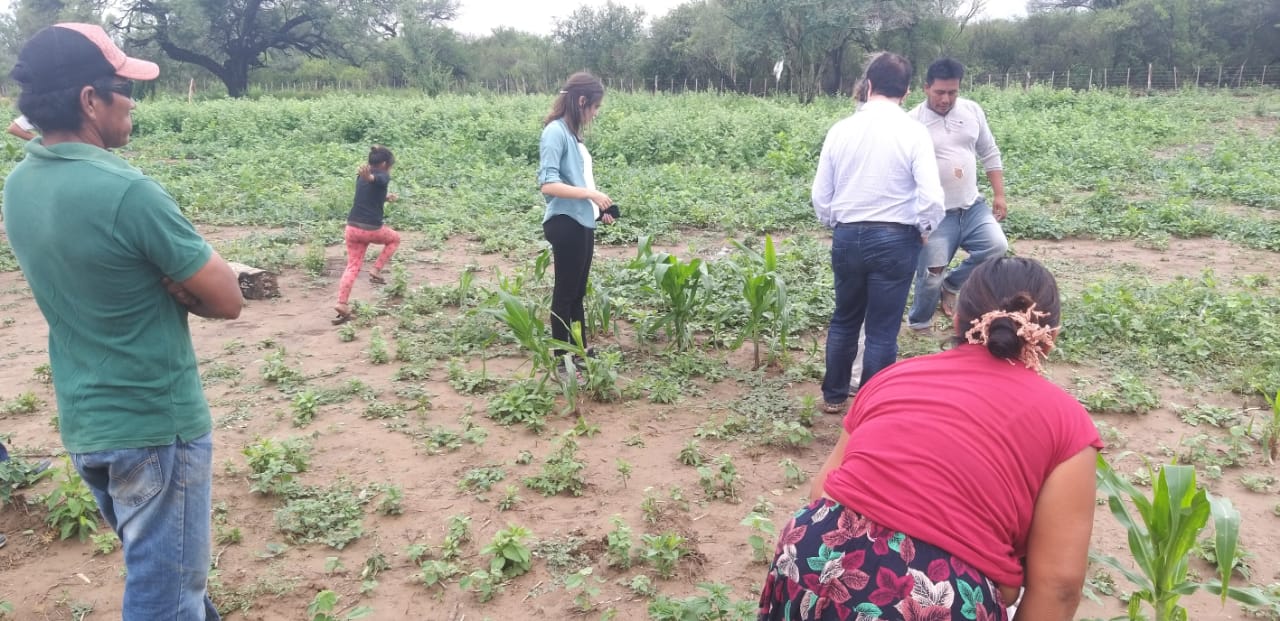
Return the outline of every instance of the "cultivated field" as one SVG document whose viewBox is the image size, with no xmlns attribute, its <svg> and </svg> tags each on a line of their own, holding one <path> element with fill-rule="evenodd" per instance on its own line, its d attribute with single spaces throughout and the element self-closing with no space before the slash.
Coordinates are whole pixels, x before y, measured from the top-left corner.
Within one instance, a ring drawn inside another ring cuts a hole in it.
<svg viewBox="0 0 1280 621">
<path fill-rule="evenodd" d="M 279 271 L 282 298 L 251 302 L 236 322 L 192 321 L 215 426 L 214 600 L 229 619 L 525 619 L 750 619 L 777 529 L 804 502 L 808 483 L 838 435 L 840 420 L 817 412 L 825 325 L 832 307 L 827 234 L 816 225 L 806 196 L 823 134 L 850 104 L 725 96 L 611 95 L 588 138 L 600 186 L 622 206 L 623 220 L 599 231 L 587 330 L 602 355 L 576 395 L 546 381 L 543 330 L 552 276 L 540 228 L 542 202 L 535 185 L 537 137 L 547 97 L 443 97 L 349 95 L 255 101 L 142 101 L 135 113 L 135 137 L 123 155 L 163 184 L 225 258 Z M 1094 413 L 1114 468 L 1150 494 L 1147 464 L 1192 463 L 1211 492 L 1231 498 L 1243 516 L 1237 584 L 1280 584 L 1280 484 L 1268 456 L 1280 426 L 1264 398 L 1280 390 L 1280 96 L 1271 90 L 1247 93 L 1184 92 L 1159 96 L 980 89 L 968 94 L 985 105 L 1006 164 L 1013 252 L 1045 261 L 1064 288 L 1064 329 L 1048 372 Z M 91 514 L 57 459 L 54 474 L 16 492 L 0 514 L 0 597 L 16 619 L 118 618 L 124 562 L 113 541 L 77 518 Z M 4 239 L 0 239 L 0 430 L 17 456 L 61 456 L 42 320 Z M 387 286 L 356 285 L 357 321 L 333 328 L 330 309 L 345 258 L 341 235 L 356 168 L 374 142 L 397 153 L 387 222 L 405 235 Z M 1116 617 L 1132 587 L 1119 572 L 1095 567 L 1080 618 Z M 1093 539 L 1098 552 L 1128 558 L 1126 533 L 1102 504 Z M 1240 607 L 1201 593 L 1188 599 L 1192 619 L 1240 618 Z M 902 356 L 937 352 L 938 341 L 903 334 Z M 1207 581 L 1213 574 L 1211 538 L 1191 569 Z M 10 139 L 3 170 L 22 156 Z M 4 491 L 19 473 L 0 468 Z"/>
</svg>

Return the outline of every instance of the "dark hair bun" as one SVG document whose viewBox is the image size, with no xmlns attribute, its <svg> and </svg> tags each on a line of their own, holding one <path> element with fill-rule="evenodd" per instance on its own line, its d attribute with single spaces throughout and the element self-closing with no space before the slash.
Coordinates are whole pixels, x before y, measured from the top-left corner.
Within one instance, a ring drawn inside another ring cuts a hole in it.
<svg viewBox="0 0 1280 621">
<path fill-rule="evenodd" d="M 986 345 L 990 353 L 997 357 L 1007 359 L 1015 359 L 1020 357 L 1024 343 L 1022 339 L 1017 333 L 1017 325 L 1009 318 L 999 318 L 991 322 Z"/>
</svg>

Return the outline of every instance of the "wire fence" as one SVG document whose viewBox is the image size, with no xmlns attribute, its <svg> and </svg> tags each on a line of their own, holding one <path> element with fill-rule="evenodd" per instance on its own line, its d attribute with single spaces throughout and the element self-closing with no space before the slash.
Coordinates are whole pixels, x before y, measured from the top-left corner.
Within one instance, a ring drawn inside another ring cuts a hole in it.
<svg viewBox="0 0 1280 621">
<path fill-rule="evenodd" d="M 1188 89 L 1238 89 L 1280 86 L 1280 65 L 1274 68 L 1266 64 L 1246 63 L 1236 66 L 1220 64 L 1188 67 L 1165 67 L 1152 63 L 1138 67 L 1104 68 L 1079 67 L 1048 71 L 1016 70 L 972 73 L 964 78 L 962 87 L 1030 88 L 1034 86 L 1071 90 L 1120 89 L 1136 92 Z M 492 80 L 458 80 L 436 84 L 431 89 L 405 82 L 331 79 L 256 81 L 251 84 L 250 93 L 286 93 L 361 92 L 391 90 L 466 93 L 525 94 L 550 93 L 559 88 L 559 77 L 538 78 L 510 77 Z M 623 78 L 604 78 L 607 89 L 615 91 L 661 93 L 706 92 L 758 95 L 795 95 L 799 90 L 793 76 L 783 75 L 781 79 L 767 78 L 728 79 L 678 78 L 659 76 Z M 157 92 L 205 97 L 226 92 L 224 85 L 210 76 L 183 80 L 163 80 L 156 85 Z M 16 87 L 10 83 L 0 83 L 0 97 L 17 95 Z"/>
</svg>

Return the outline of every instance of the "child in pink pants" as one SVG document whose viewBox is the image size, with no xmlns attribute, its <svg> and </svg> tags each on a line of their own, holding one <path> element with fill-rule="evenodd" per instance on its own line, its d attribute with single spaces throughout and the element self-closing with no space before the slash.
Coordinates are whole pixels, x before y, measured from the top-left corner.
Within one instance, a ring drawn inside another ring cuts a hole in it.
<svg viewBox="0 0 1280 621">
<path fill-rule="evenodd" d="M 384 202 L 397 200 L 396 194 L 387 192 L 390 178 L 389 172 L 394 163 L 394 156 L 390 150 L 375 144 L 370 151 L 367 163 L 359 168 L 353 207 L 349 213 L 344 236 L 348 258 L 346 268 L 340 282 L 338 301 L 334 308 L 337 314 L 334 324 L 344 323 L 353 317 L 347 302 L 363 262 L 369 244 L 380 244 L 384 247 L 370 272 L 370 281 L 376 284 L 386 283 L 381 272 L 399 245 L 400 237 L 396 231 L 383 224 Z"/>
</svg>

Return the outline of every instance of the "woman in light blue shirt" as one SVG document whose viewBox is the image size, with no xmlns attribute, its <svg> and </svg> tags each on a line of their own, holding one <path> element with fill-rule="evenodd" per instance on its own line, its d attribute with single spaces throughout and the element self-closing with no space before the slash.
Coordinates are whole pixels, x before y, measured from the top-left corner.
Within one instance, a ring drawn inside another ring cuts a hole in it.
<svg viewBox="0 0 1280 621">
<path fill-rule="evenodd" d="M 603 82 L 589 73 L 580 72 L 571 75 L 561 89 L 544 123 L 539 146 L 540 155 L 538 182 L 547 204 L 543 223 L 544 235 L 552 247 L 555 275 L 551 309 L 551 331 L 554 339 L 572 343 L 571 328 L 574 322 L 585 325 L 584 301 L 594 246 L 594 233 L 597 219 L 607 224 L 614 222 L 614 216 L 606 211 L 614 204 L 609 196 L 597 190 L 594 181 L 591 157 L 582 140 L 583 129 L 597 116 L 604 94 Z M 565 351 L 555 350 L 556 358 L 562 358 Z M 562 368 L 564 374 L 573 373 L 576 369 Z M 584 332 L 582 346 L 586 348 L 586 336 Z"/>
</svg>

